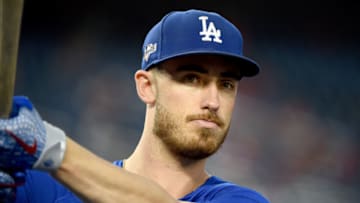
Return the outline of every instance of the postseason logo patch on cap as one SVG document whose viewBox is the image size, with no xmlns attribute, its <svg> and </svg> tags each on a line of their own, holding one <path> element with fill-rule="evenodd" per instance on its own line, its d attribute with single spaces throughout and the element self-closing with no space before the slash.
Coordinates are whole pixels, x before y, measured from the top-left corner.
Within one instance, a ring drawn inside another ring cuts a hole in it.
<svg viewBox="0 0 360 203">
<path fill-rule="evenodd" d="M 151 43 L 147 45 L 146 45 L 143 56 L 143 60 L 147 61 L 149 60 L 149 56 L 153 53 L 156 52 L 157 48 L 157 43 Z"/>
</svg>

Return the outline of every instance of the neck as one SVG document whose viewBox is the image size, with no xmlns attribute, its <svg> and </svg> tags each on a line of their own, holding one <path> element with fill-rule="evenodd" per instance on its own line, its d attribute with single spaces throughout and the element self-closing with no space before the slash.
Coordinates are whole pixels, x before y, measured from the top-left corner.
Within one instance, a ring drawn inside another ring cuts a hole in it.
<svg viewBox="0 0 360 203">
<path fill-rule="evenodd" d="M 129 171 L 148 178 L 154 181 L 164 188 L 170 194 L 175 198 L 181 198 L 203 184 L 209 176 L 205 169 L 206 160 L 190 160 L 176 156 L 170 152 L 162 142 L 162 141 L 152 134 L 146 134 L 145 131 L 142 137 L 134 152 L 131 155 L 125 162 L 124 168 Z"/>
</svg>

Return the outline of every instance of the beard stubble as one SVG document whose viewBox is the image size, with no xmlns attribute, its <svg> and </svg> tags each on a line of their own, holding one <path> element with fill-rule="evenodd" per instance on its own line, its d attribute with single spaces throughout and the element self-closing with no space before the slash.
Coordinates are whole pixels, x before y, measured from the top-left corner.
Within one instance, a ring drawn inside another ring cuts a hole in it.
<svg viewBox="0 0 360 203">
<path fill-rule="evenodd" d="M 181 122 L 183 118 L 177 118 L 172 114 L 163 106 L 157 103 L 156 110 L 153 131 L 154 134 L 159 137 L 170 151 L 174 154 L 180 157 L 189 159 L 194 160 L 198 160 L 206 158 L 210 156 L 216 152 L 220 148 L 224 141 L 228 133 L 229 126 L 225 126 L 224 122 L 215 115 L 210 113 L 206 114 L 196 115 L 190 115 L 185 118 L 186 123 L 184 125 L 188 122 L 195 119 L 210 119 L 216 123 L 221 129 L 199 128 L 195 129 L 191 131 L 186 131 L 186 126 L 182 126 Z M 193 135 L 186 135 L 186 133 L 190 133 Z"/>
</svg>

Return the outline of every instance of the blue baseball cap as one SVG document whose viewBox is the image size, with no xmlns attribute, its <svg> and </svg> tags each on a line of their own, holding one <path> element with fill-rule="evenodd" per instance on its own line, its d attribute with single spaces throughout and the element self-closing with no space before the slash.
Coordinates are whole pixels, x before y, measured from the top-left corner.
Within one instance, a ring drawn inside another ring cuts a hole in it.
<svg viewBox="0 0 360 203">
<path fill-rule="evenodd" d="M 147 70 L 151 67 L 165 60 L 180 56 L 199 54 L 211 54 L 227 56 L 238 65 L 242 75 L 247 77 L 254 76 L 260 71 L 259 65 L 251 59 L 243 55 L 243 40 L 242 35 L 238 28 L 218 13 L 194 9 L 184 11 L 173 11 L 164 16 L 148 33 L 145 38 L 143 45 L 142 69 Z"/>
</svg>

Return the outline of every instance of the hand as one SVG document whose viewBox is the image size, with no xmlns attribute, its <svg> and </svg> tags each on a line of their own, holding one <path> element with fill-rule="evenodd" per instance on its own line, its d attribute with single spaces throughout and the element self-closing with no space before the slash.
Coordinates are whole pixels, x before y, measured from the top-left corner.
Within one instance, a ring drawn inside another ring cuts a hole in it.
<svg viewBox="0 0 360 203">
<path fill-rule="evenodd" d="M 13 100 L 13 108 L 9 119 L 0 119 L 0 168 L 11 170 L 24 170 L 33 168 L 47 170 L 54 170 L 60 165 L 65 151 L 65 139 L 66 137 L 63 131 L 43 121 L 38 113 L 28 98 L 21 96 L 15 96 Z"/>
</svg>

